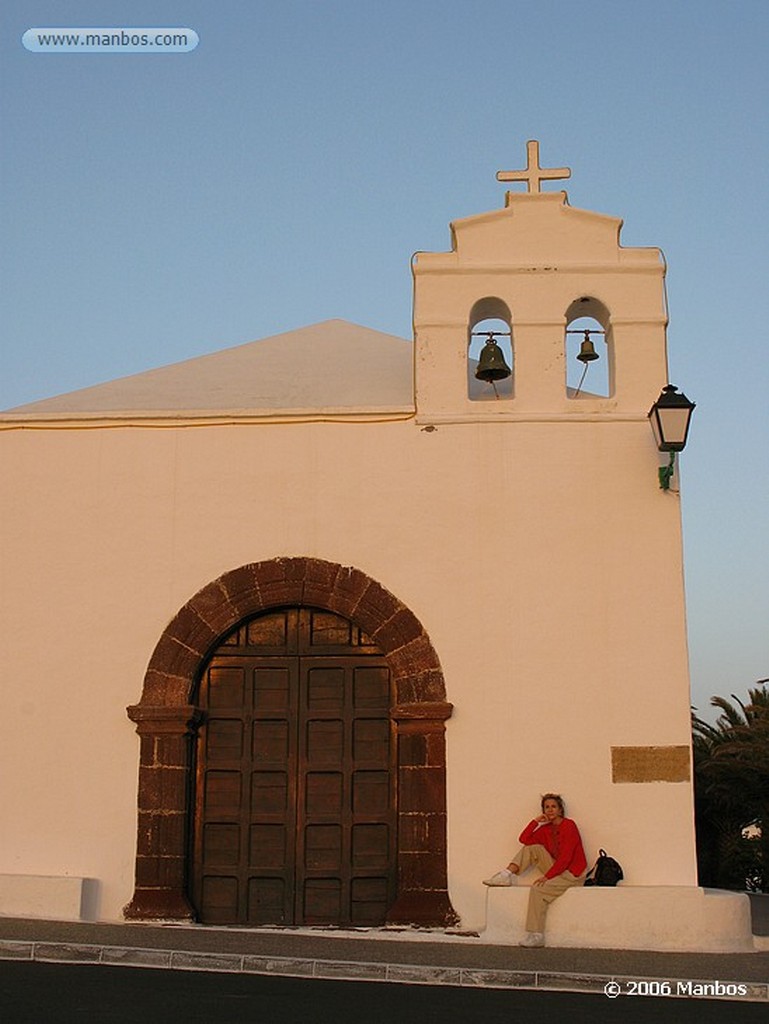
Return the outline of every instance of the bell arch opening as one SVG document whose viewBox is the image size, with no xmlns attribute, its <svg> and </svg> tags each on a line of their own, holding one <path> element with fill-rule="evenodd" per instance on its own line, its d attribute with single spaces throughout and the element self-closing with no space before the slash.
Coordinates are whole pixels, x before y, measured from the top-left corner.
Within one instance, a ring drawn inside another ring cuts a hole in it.
<svg viewBox="0 0 769 1024">
<path fill-rule="evenodd" d="M 221 576 L 198 592 L 177 614 L 160 637 L 147 668 L 140 702 L 126 709 L 140 736 L 136 872 L 135 892 L 123 915 L 132 920 L 190 920 L 196 916 L 189 895 L 191 856 L 189 824 L 191 817 L 193 749 L 205 710 L 197 702 L 199 678 L 213 651 L 243 623 L 273 608 L 321 608 L 348 619 L 375 644 L 388 668 L 392 683 L 392 700 L 389 712 L 395 736 L 395 765 L 397 794 L 397 865 L 394 900 L 386 912 L 387 922 L 443 927 L 458 920 L 448 896 L 446 862 L 446 786 L 445 721 L 452 714 L 439 661 L 423 626 L 403 604 L 376 581 L 356 569 L 312 558 L 279 558 L 240 567 Z"/>
<path fill-rule="evenodd" d="M 614 394 L 614 364 L 612 331 L 609 311 L 601 301 L 587 295 L 572 302 L 566 312 L 566 327 L 564 344 L 566 373 L 566 394 L 569 399 L 609 398 Z"/>
<path fill-rule="evenodd" d="M 511 312 L 504 300 L 491 296 L 478 300 L 472 307 L 468 320 L 467 378 L 467 396 L 472 401 L 484 401 L 513 398 L 514 393 L 514 353 Z"/>
</svg>

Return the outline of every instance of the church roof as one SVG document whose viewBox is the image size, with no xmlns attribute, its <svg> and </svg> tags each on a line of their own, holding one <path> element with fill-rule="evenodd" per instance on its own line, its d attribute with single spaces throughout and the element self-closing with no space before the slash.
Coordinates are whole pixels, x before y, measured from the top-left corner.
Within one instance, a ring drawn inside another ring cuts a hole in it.
<svg viewBox="0 0 769 1024">
<path fill-rule="evenodd" d="M 224 418 L 391 412 L 414 412 L 413 345 L 404 339 L 338 319 L 333 319 L 228 349 L 21 406 L 0 413 L 0 419 L 7 421 L 146 418 Z"/>
</svg>

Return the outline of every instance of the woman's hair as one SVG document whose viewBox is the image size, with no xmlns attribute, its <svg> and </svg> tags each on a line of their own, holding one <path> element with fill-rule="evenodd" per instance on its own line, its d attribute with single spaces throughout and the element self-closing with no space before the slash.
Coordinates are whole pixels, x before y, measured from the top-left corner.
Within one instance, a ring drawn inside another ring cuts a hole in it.
<svg viewBox="0 0 769 1024">
<path fill-rule="evenodd" d="M 551 793 L 545 793 L 541 799 L 541 808 L 544 813 L 544 805 L 547 800 L 554 800 L 558 805 L 561 816 L 565 816 L 565 810 L 563 798 L 559 794 Z"/>
</svg>

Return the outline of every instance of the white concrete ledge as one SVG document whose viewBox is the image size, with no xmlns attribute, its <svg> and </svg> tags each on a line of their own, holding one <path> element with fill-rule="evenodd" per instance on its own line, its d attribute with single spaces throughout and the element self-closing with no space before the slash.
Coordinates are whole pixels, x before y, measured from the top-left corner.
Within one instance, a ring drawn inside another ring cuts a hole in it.
<svg viewBox="0 0 769 1024">
<path fill-rule="evenodd" d="M 49 919 L 54 920 L 94 920 L 96 916 L 96 898 L 98 883 L 92 879 L 67 876 L 40 876 L 0 874 L 0 916 Z"/>
<path fill-rule="evenodd" d="M 694 887 L 656 886 L 629 886 L 621 884 L 615 888 L 576 887 L 569 890 L 549 906 L 546 929 L 546 945 L 560 947 L 707 952 L 745 952 L 754 950 L 749 899 L 744 894 Z M 488 888 L 487 923 L 481 938 L 486 942 L 517 944 L 523 937 L 529 886 Z"/>
</svg>

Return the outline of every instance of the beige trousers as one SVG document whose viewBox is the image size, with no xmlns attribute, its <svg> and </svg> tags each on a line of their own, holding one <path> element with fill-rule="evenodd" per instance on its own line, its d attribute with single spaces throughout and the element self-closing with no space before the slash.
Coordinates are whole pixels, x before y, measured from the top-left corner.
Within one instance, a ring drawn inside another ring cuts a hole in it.
<svg viewBox="0 0 769 1024">
<path fill-rule="evenodd" d="M 530 889 L 525 929 L 530 932 L 543 933 L 548 905 L 569 888 L 584 883 L 585 874 L 574 876 L 571 872 L 566 871 L 552 879 L 548 879 L 541 885 L 532 885 Z M 510 862 L 518 865 L 521 874 L 534 865 L 544 875 L 553 865 L 554 861 L 551 855 L 541 844 L 522 847 Z"/>
</svg>

